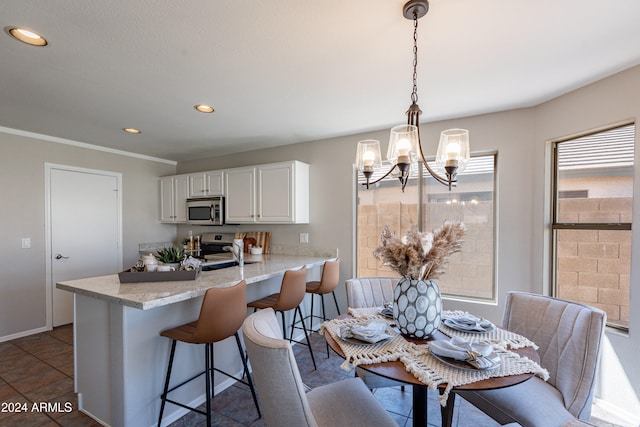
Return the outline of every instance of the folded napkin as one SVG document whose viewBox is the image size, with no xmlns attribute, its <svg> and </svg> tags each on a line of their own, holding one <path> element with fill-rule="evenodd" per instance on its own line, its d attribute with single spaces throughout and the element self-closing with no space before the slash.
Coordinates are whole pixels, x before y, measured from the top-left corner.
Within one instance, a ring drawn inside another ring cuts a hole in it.
<svg viewBox="0 0 640 427">
<path fill-rule="evenodd" d="M 370 343 L 375 343 L 392 337 L 385 333 L 387 326 L 387 322 L 383 320 L 379 319 L 371 321 L 367 324 L 350 326 L 346 325 L 339 328 L 338 334 L 342 339 L 355 338 L 362 341 Z"/>
<path fill-rule="evenodd" d="M 463 361 L 478 369 L 486 369 L 494 367 L 499 363 L 500 358 L 493 354 L 493 345 L 468 342 L 458 337 L 454 337 L 448 340 L 436 340 L 429 342 L 429 348 L 432 353 L 437 356 L 451 358 L 456 360 Z"/>
<path fill-rule="evenodd" d="M 443 318 L 443 323 L 451 328 L 462 331 L 475 332 L 489 332 L 495 329 L 495 325 L 491 322 L 485 319 L 480 318 L 471 314 L 465 313 L 465 314 L 447 317 Z"/>
<path fill-rule="evenodd" d="M 379 313 L 383 316 L 391 318 L 393 318 L 393 309 L 392 307 L 388 307 L 384 306 L 386 307 L 380 309 Z"/>
</svg>

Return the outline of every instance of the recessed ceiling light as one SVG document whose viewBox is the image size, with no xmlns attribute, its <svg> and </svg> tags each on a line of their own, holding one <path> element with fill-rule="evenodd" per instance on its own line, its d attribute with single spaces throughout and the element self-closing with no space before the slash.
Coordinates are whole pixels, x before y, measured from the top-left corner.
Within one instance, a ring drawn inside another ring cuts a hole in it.
<svg viewBox="0 0 640 427">
<path fill-rule="evenodd" d="M 43 47 L 48 45 L 48 41 L 40 35 L 30 30 L 24 28 L 14 27 L 5 27 L 5 32 L 14 38 L 20 41 L 30 45 Z"/>
<path fill-rule="evenodd" d="M 140 130 L 133 128 L 123 128 L 124 131 L 131 134 L 140 134 L 141 132 Z"/>
<path fill-rule="evenodd" d="M 199 104 L 194 106 L 194 108 L 198 111 L 204 113 L 212 113 L 214 112 L 214 108 L 211 106 L 204 104 Z"/>
</svg>

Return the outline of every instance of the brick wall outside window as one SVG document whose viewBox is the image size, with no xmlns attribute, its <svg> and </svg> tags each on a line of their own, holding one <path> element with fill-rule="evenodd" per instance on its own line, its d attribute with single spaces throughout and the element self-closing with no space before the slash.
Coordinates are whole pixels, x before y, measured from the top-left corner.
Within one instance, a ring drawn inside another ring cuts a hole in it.
<svg viewBox="0 0 640 427">
<path fill-rule="evenodd" d="M 446 272 L 437 280 L 442 293 L 452 295 L 484 299 L 491 299 L 493 295 L 493 225 L 492 202 L 480 202 L 469 209 L 467 214 L 462 213 L 462 219 L 468 230 L 465 238 L 462 252 L 451 256 Z M 416 220 L 418 213 L 417 204 L 392 202 L 358 206 L 358 277 L 393 277 L 398 275 L 387 267 L 383 266 L 372 254 L 375 249 L 380 243 L 380 234 L 385 224 L 398 235 L 402 235 Z M 442 224 L 443 218 L 437 218 L 438 205 L 429 205 L 433 207 L 425 212 L 425 230 L 432 230 Z M 427 218 L 432 218 L 431 222 L 427 222 Z"/>
<path fill-rule="evenodd" d="M 631 230 L 557 230 L 557 296 L 561 298 L 580 302 L 603 309 L 607 313 L 608 321 L 628 328 L 629 320 L 630 271 L 631 267 Z M 559 222 L 585 223 L 590 222 L 611 223 L 631 222 L 631 198 L 590 198 L 559 200 Z"/>
</svg>

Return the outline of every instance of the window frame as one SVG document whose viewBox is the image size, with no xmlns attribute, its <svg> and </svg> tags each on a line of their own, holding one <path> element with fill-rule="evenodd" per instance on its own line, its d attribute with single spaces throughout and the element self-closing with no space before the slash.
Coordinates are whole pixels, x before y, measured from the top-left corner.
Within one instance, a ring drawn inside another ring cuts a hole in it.
<svg viewBox="0 0 640 427">
<path fill-rule="evenodd" d="M 628 126 L 636 125 L 634 121 L 630 121 L 610 126 L 552 141 L 551 196 L 550 246 L 550 288 L 552 297 L 557 297 L 559 293 L 558 286 L 558 269 L 557 248 L 558 240 L 557 235 L 559 230 L 632 231 L 632 222 L 624 223 L 586 223 L 558 222 L 559 197 L 559 189 L 558 185 L 559 171 L 558 146 L 562 143 Z M 607 320 L 607 326 L 614 329 L 627 333 L 629 332 L 629 328 L 622 325 L 611 323 Z"/>
</svg>

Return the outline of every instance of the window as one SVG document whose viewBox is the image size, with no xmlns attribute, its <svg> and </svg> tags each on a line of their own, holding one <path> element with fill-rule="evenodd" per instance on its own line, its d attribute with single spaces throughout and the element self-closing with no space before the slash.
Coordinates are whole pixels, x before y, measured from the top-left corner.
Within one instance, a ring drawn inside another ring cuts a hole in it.
<svg viewBox="0 0 640 427">
<path fill-rule="evenodd" d="M 450 257 L 447 271 L 438 280 L 442 293 L 451 296 L 488 300 L 495 300 L 495 169 L 496 155 L 473 156 L 464 172 L 458 176 L 458 186 L 452 191 L 436 182 L 425 171 L 421 179 L 418 164 L 412 165 L 412 175 L 403 194 L 400 188 L 400 182 L 391 176 L 368 190 L 358 185 L 357 228 L 357 277 L 396 276 L 393 271 L 383 266 L 371 253 L 380 243 L 380 233 L 385 224 L 393 231 L 400 235 L 413 224 L 424 230 L 432 230 L 440 226 L 447 219 L 463 221 L 468 228 L 462 252 Z"/>
<path fill-rule="evenodd" d="M 559 298 L 571 300 L 598 307 L 606 311 L 609 325 L 628 331 L 629 323 L 629 307 L 631 256 L 631 233 L 633 190 L 634 144 L 635 126 L 631 124 L 612 129 L 554 143 L 554 180 L 552 225 L 553 271 L 552 279 L 554 294 Z"/>
</svg>

